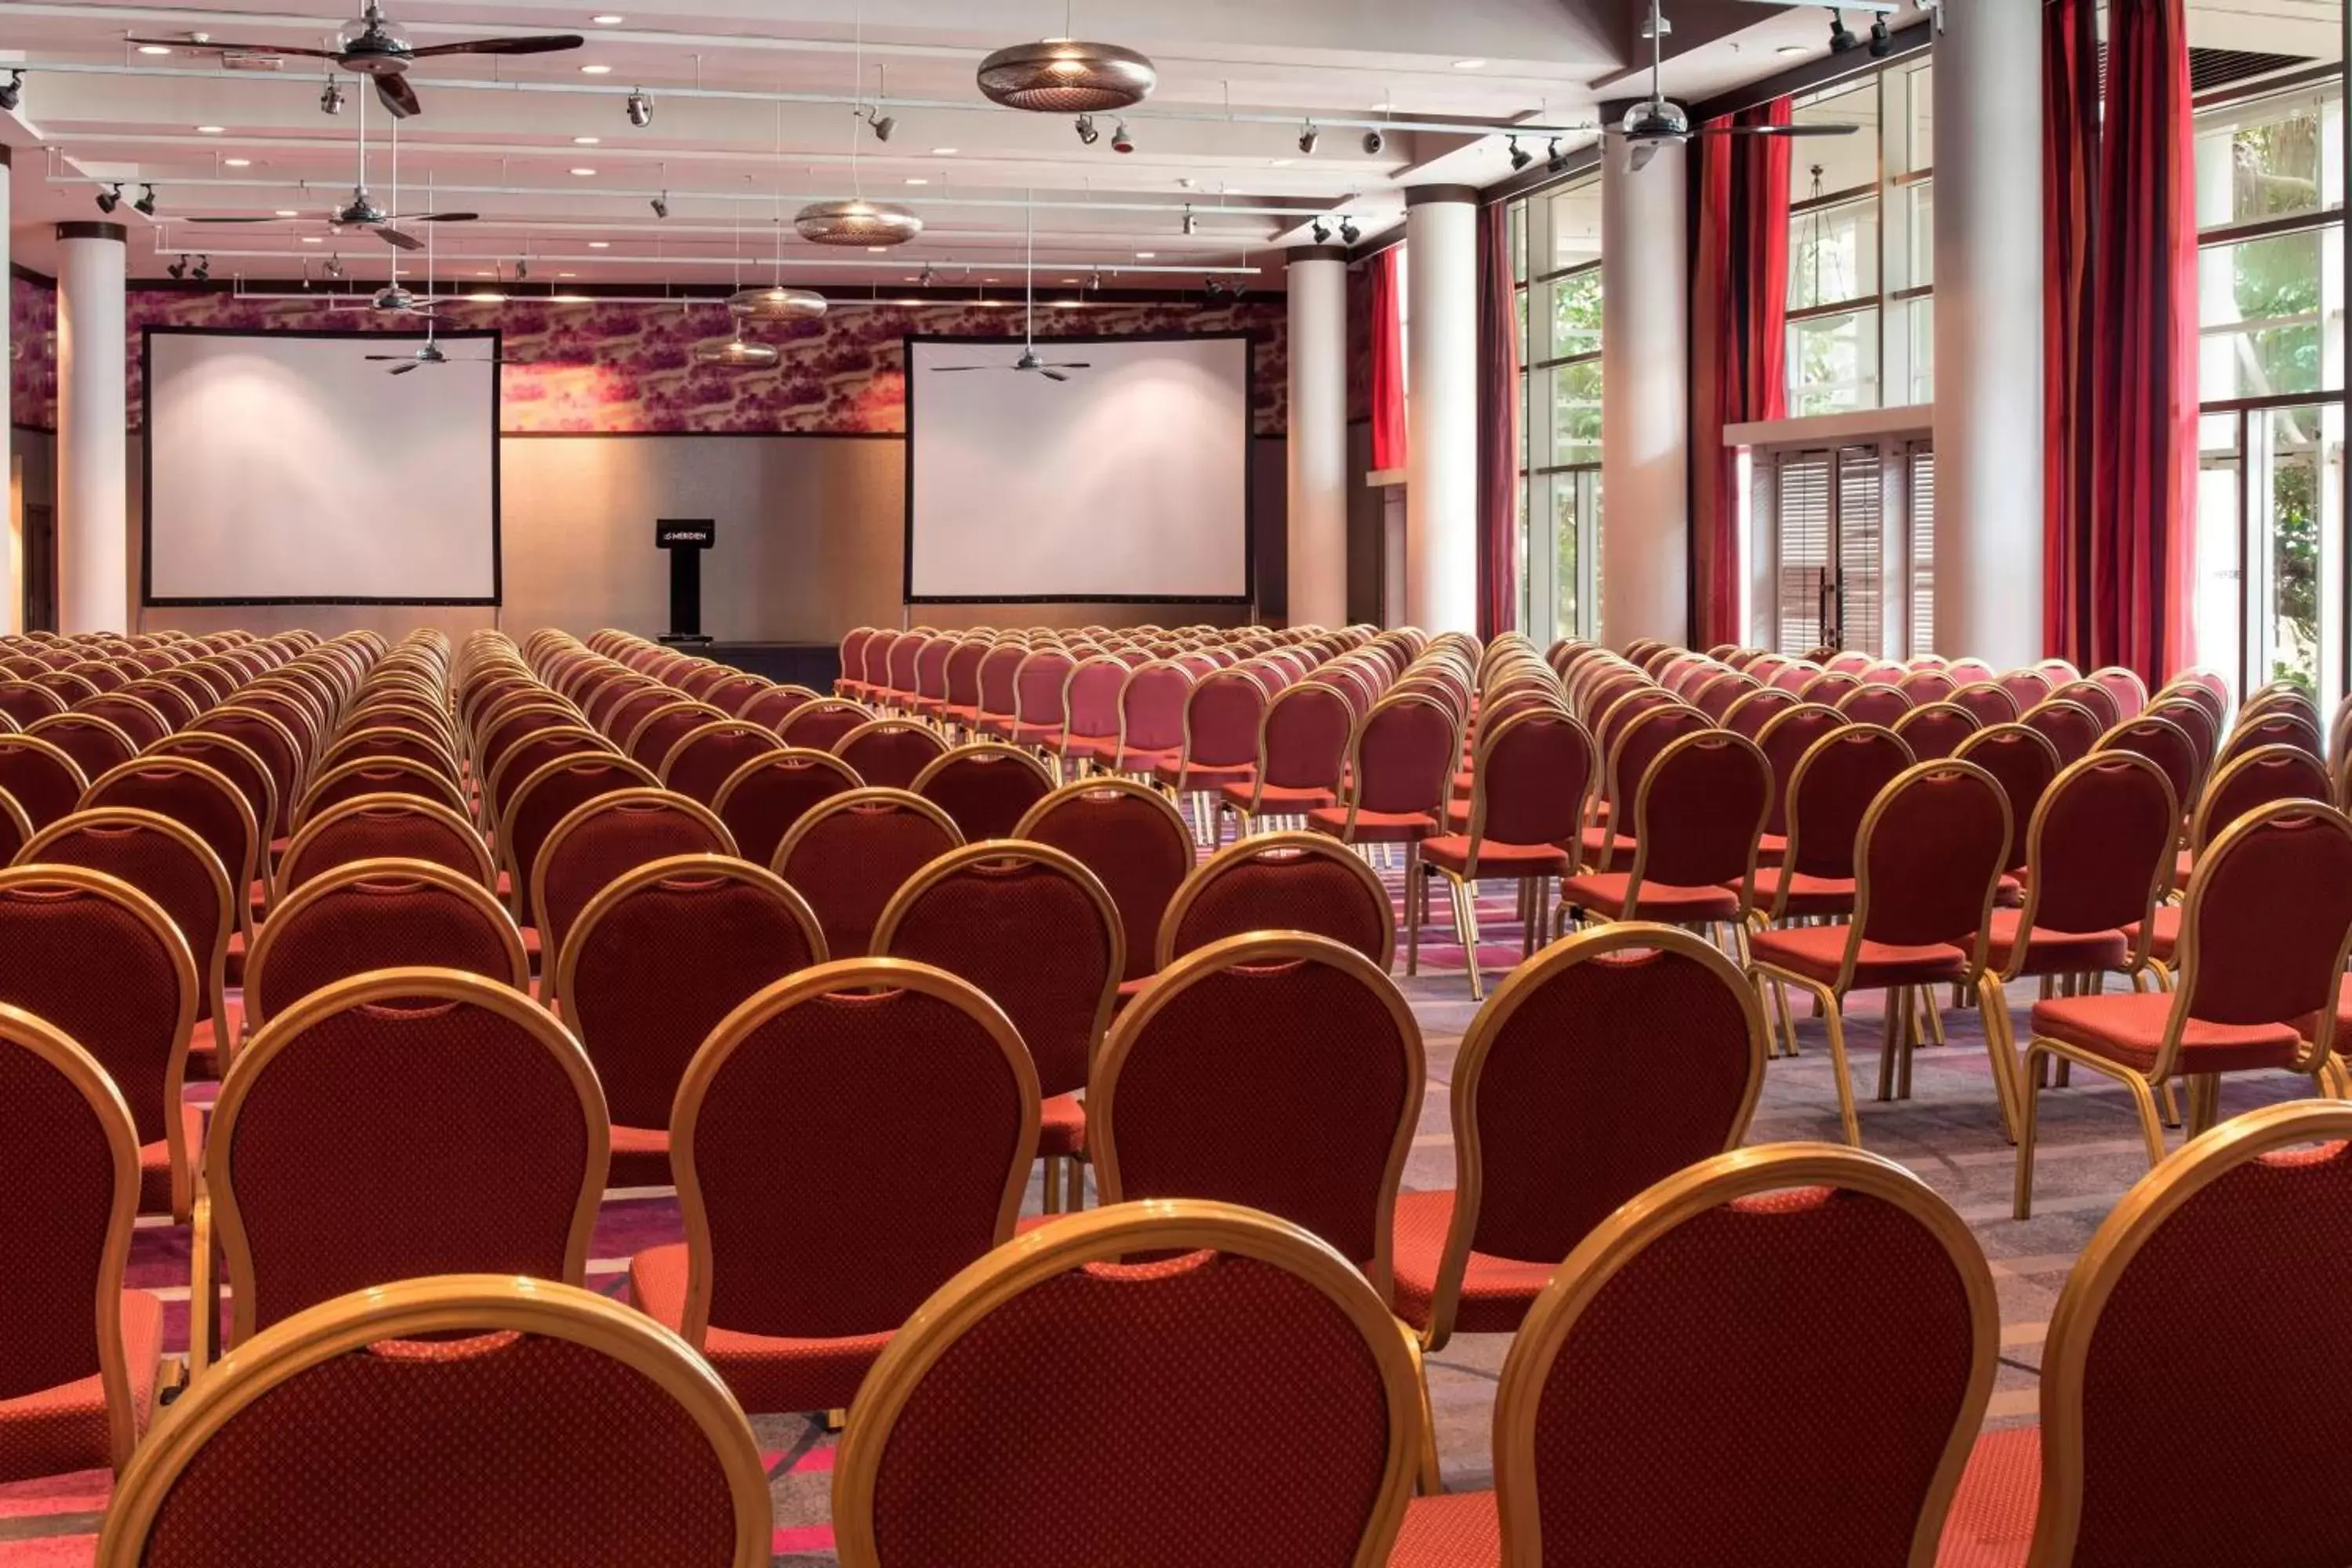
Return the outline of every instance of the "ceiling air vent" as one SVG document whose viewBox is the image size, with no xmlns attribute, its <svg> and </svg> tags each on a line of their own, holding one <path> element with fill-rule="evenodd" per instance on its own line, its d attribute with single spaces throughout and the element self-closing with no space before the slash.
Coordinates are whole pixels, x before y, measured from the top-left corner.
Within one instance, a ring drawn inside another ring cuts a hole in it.
<svg viewBox="0 0 2352 1568">
<path fill-rule="evenodd" d="M 2281 54 L 2191 47 L 2189 52 L 2191 92 L 2197 94 L 2254 79 L 2273 75 L 2313 62 L 2306 58 Z"/>
</svg>

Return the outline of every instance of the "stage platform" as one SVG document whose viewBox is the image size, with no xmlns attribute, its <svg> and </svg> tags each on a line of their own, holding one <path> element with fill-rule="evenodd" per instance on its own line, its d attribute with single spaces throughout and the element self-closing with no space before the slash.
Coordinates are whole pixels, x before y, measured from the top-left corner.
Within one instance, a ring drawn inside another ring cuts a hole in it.
<svg viewBox="0 0 2352 1568">
<path fill-rule="evenodd" d="M 778 682 L 800 684 L 828 695 L 840 673 L 839 647 L 833 644 L 715 641 L 698 649 L 688 645 L 688 651 L 698 651 L 714 660 L 755 673 Z"/>
</svg>

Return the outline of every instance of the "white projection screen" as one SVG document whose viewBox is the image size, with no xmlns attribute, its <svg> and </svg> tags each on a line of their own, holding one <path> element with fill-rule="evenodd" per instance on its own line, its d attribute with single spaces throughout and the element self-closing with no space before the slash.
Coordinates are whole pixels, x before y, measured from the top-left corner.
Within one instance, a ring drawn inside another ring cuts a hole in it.
<svg viewBox="0 0 2352 1568">
<path fill-rule="evenodd" d="M 447 363 L 398 375 L 366 354 L 413 353 L 422 335 L 152 329 L 144 336 L 145 399 L 143 600 L 152 605 L 298 603 L 496 605 L 499 602 L 498 368 L 476 363 Z M 442 333 L 452 361 L 487 359 L 499 353 L 497 332 Z"/>
<path fill-rule="evenodd" d="M 1035 345 L 1045 362 L 1083 362 L 1064 382 L 1010 369 L 1021 352 L 1014 340 L 907 339 L 908 447 L 905 598 L 909 602 L 1248 602 L 1253 595 L 1249 467 L 1252 342 L 1246 333 L 1108 338 L 1053 337 Z M 940 366 L 989 366 L 945 374 Z"/>
</svg>

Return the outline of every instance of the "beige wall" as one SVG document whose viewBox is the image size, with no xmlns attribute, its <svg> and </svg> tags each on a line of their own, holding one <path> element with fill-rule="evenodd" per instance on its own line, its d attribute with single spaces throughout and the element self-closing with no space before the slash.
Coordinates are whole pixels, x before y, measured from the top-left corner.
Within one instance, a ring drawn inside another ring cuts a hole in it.
<svg viewBox="0 0 2352 1568">
<path fill-rule="evenodd" d="M 667 563 L 651 543 L 656 517 L 716 519 L 719 542 L 703 562 L 703 629 L 722 641 L 832 642 L 857 624 L 899 625 L 902 614 L 904 448 L 899 437 L 761 436 L 504 437 L 500 445 L 504 608 L 499 623 L 516 635 L 546 625 L 584 633 L 607 625 L 651 637 L 667 629 Z M 344 605 L 147 608 L 138 625 L 191 629 L 309 627 L 327 633 L 364 626 L 391 634 L 425 624 L 457 634 L 494 623 L 489 609 Z M 935 626 L 1181 623 L 1242 624 L 1247 607 L 1217 605 L 919 605 L 912 619 Z M 1260 437 L 1251 450 L 1262 619 L 1279 620 L 1283 598 L 1285 521 L 1284 442 Z M 135 436 L 130 462 L 132 615 L 138 618 L 142 461 Z"/>
</svg>

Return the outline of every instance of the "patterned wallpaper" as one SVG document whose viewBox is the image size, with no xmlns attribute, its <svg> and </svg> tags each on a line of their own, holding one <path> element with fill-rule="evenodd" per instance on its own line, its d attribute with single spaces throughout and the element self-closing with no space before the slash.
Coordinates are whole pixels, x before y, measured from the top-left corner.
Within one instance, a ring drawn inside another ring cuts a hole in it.
<svg viewBox="0 0 2352 1568">
<path fill-rule="evenodd" d="M 458 327 L 502 329 L 504 354 L 532 363 L 504 367 L 500 405 L 506 432 L 900 434 L 905 429 L 901 338 L 908 333 L 1017 335 L 1020 311 L 964 304 L 839 306 L 820 321 L 761 327 L 751 335 L 782 348 L 783 361 L 773 370 L 731 371 L 696 363 L 693 347 L 728 336 L 728 317 L 717 305 L 452 301 L 442 308 Z M 1230 304 L 1114 304 L 1076 310 L 1039 310 L 1039 334 L 1247 331 L 1255 334 L 1254 426 L 1260 436 L 1280 436 L 1286 428 L 1286 311 L 1280 298 Z M 229 293 L 135 290 L 131 293 L 130 418 L 141 421 L 140 331 L 147 325 L 356 331 L 399 324 L 365 309 L 332 308 L 303 300 L 241 300 Z M 19 277 L 11 280 L 14 424 L 53 428 L 57 396 L 54 290 Z"/>
</svg>

